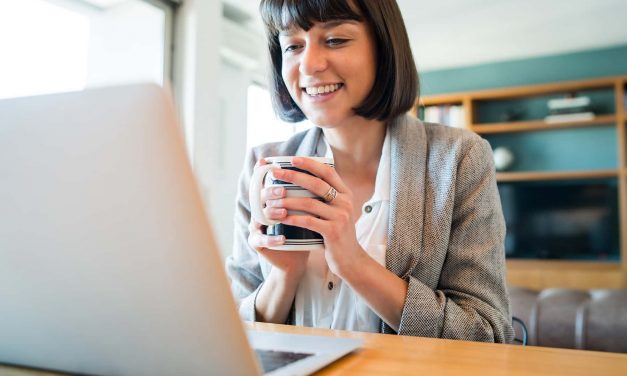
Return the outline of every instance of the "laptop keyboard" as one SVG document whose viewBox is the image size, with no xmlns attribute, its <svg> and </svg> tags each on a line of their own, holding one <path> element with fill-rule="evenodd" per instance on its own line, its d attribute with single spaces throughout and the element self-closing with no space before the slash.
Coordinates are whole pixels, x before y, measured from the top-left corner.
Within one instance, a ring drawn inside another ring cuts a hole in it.
<svg viewBox="0 0 627 376">
<path fill-rule="evenodd" d="M 264 373 L 268 373 L 289 364 L 308 357 L 314 355 L 310 353 L 304 353 L 288 352 L 267 350 L 255 349 L 255 351 L 260 361 Z"/>
</svg>

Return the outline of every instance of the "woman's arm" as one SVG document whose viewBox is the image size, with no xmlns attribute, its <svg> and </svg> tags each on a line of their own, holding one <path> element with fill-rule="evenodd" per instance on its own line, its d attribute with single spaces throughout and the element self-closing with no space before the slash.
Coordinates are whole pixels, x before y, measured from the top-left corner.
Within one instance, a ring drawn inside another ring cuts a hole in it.
<svg viewBox="0 0 627 376">
<path fill-rule="evenodd" d="M 284 241 L 283 237 L 265 235 L 261 229 L 261 224 L 251 220 L 250 208 L 248 200 L 249 180 L 253 170 L 258 163 L 255 154 L 251 152 L 240 179 L 235 220 L 235 233 L 233 253 L 227 258 L 226 266 L 228 274 L 231 278 L 234 295 L 239 301 L 240 314 L 244 320 L 278 323 L 286 323 L 292 306 L 298 284 L 306 268 L 309 252 L 292 252 L 276 251 L 266 248 L 275 245 L 281 245 Z M 279 193 L 269 189 L 262 189 L 263 200 L 283 197 L 285 193 L 283 189 Z M 278 219 L 284 217 L 287 213 L 265 208 L 266 214 L 269 218 Z M 266 269 L 265 278 L 261 268 L 261 256 L 271 265 L 269 273 Z M 263 160 L 258 164 L 266 164 Z"/>
<path fill-rule="evenodd" d="M 305 161 L 301 162 L 303 168 L 313 172 L 325 181 L 286 171 L 281 178 L 301 185 L 321 196 L 333 185 L 340 193 L 329 206 L 314 200 L 278 200 L 275 206 L 307 211 L 321 217 L 299 216 L 288 216 L 284 223 L 307 228 L 322 234 L 325 239 L 327 262 L 332 271 L 346 281 L 388 325 L 392 329 L 400 334 L 496 342 L 509 342 L 513 336 L 509 314 L 509 302 L 505 284 L 504 240 L 505 229 L 495 177 L 490 146 L 485 140 L 478 139 L 468 150 L 458 165 L 454 196 L 452 221 L 446 258 L 442 267 L 438 286 L 435 291 L 410 274 L 406 280 L 398 277 L 370 258 L 356 241 L 351 218 L 350 192 L 333 170 Z"/>
<path fill-rule="evenodd" d="M 231 282 L 232 291 L 238 303 L 240 316 L 246 321 L 256 321 L 255 301 L 264 280 L 258 253 L 248 245 L 249 227 L 251 218 L 248 197 L 249 180 L 257 160 L 256 154 L 252 151 L 247 155 L 243 170 L 239 179 L 234 222 L 234 242 L 232 252 L 226 259 L 226 270 Z"/>
<path fill-rule="evenodd" d="M 504 248 L 505 226 L 496 183 L 491 149 L 486 140 L 478 139 L 465 154 L 458 166 L 455 187 L 451 228 L 446 258 L 442 266 L 438 285 L 435 291 L 410 275 L 408 279 L 408 291 L 398 332 L 403 334 L 493 342 L 510 342 L 513 337 L 505 272 L 505 255 Z"/>
<path fill-rule="evenodd" d="M 338 276 L 344 281 L 358 294 L 363 298 L 371 309 L 386 323 L 397 332 L 400 325 L 404 306 L 408 289 L 408 283 L 370 257 L 364 250 L 362 256 L 355 264 L 357 267 L 346 267 L 338 271 Z"/>
</svg>

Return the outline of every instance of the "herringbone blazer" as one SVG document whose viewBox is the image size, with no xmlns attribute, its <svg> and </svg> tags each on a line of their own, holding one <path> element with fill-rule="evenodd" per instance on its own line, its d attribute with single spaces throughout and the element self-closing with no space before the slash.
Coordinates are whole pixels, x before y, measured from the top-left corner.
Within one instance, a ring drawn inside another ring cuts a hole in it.
<svg viewBox="0 0 627 376">
<path fill-rule="evenodd" d="M 494 342 L 510 342 L 513 337 L 506 277 L 504 246 L 505 226 L 496 183 L 491 151 L 489 143 L 471 132 L 436 124 L 425 123 L 404 114 L 389 123 L 391 140 L 391 186 L 389 228 L 385 267 L 410 283 L 397 334 Z M 250 209 L 248 197 L 249 181 L 256 161 L 269 156 L 286 155 L 313 156 L 322 133 L 318 127 L 293 136 L 287 142 L 266 144 L 252 149 L 248 156 L 240 179 L 235 220 L 234 250 L 225 262 L 234 293 L 239 302 L 240 315 L 246 320 L 255 321 L 255 298 L 269 271 L 269 267 L 260 262 L 258 253 L 247 244 Z M 382 321 L 380 332 L 397 333 Z"/>
</svg>

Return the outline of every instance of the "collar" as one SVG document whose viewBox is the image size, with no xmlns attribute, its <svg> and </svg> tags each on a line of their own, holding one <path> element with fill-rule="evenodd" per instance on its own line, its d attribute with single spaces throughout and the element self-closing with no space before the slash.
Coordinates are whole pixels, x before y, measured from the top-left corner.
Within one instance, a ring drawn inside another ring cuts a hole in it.
<svg viewBox="0 0 627 376">
<path fill-rule="evenodd" d="M 382 201 L 389 201 L 390 197 L 390 178 L 391 174 L 390 170 L 391 166 L 390 160 L 391 150 L 390 132 L 389 127 L 386 126 L 386 132 L 382 149 L 375 182 L 375 189 L 373 195 L 363 206 L 370 205 Z M 316 156 L 322 156 L 328 158 L 333 158 L 332 150 L 323 134 L 319 139 L 316 148 Z"/>
</svg>

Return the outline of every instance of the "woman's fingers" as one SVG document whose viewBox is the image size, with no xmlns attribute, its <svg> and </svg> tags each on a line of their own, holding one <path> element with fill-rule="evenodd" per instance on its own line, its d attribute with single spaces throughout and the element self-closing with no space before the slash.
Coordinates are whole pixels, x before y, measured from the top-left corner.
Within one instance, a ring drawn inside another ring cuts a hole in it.
<svg viewBox="0 0 627 376">
<path fill-rule="evenodd" d="M 334 187 L 339 193 L 348 192 L 348 188 L 344 184 L 333 168 L 310 159 L 306 158 L 294 159 L 304 161 L 298 164 L 298 168 L 308 171 L 317 176 L 312 176 L 305 173 L 292 170 L 282 169 L 273 170 L 272 174 L 275 178 L 293 183 L 306 189 L 316 195 L 322 197 L 329 191 L 330 187 Z"/>
<path fill-rule="evenodd" d="M 273 246 L 279 246 L 284 244 L 285 240 L 285 236 L 269 236 L 264 234 L 262 230 L 263 225 L 251 219 L 249 226 L 249 231 L 248 242 L 251 247 L 257 250 L 263 248 L 267 248 Z"/>
<path fill-rule="evenodd" d="M 266 201 L 266 209 L 275 212 L 279 210 L 288 210 L 305 212 L 323 219 L 328 220 L 336 219 L 341 213 L 317 199 L 311 198 L 303 198 L 295 197 L 293 198 L 286 198 Z M 281 220 L 283 223 L 283 218 L 288 214 L 281 212 L 281 218 L 274 217 L 271 219 Z"/>
<path fill-rule="evenodd" d="M 263 210 L 265 217 L 271 220 L 279 221 L 284 218 L 287 214 L 287 210 L 285 208 L 275 207 L 267 207 L 263 209 Z M 271 200 L 274 201 L 276 200 Z"/>
<path fill-rule="evenodd" d="M 261 190 L 261 202 L 265 202 L 265 201 L 274 199 L 278 199 L 282 198 L 286 196 L 286 190 L 284 187 L 278 186 L 268 186 L 270 187 L 266 187 Z"/>
<path fill-rule="evenodd" d="M 330 222 L 322 219 L 307 215 L 288 215 L 282 222 L 283 224 L 293 226 L 305 228 L 315 232 L 319 233 L 326 238 L 326 235 L 331 233 L 331 231 L 333 224 Z"/>
<path fill-rule="evenodd" d="M 249 237 L 249 244 L 251 247 L 256 249 L 267 248 L 274 246 L 278 246 L 283 245 L 285 241 L 285 237 L 281 235 L 282 236 L 268 236 L 261 233 L 252 233 Z"/>
<path fill-rule="evenodd" d="M 296 167 L 307 171 L 315 175 L 321 179 L 327 182 L 330 186 L 335 188 L 338 192 L 343 193 L 349 191 L 348 187 L 344 183 L 334 168 L 325 164 L 316 161 L 310 158 L 302 157 L 294 157 L 291 163 Z M 313 192 L 317 194 L 320 193 L 320 196 L 325 195 L 329 188 L 324 186 L 321 188 L 327 188 L 320 192 Z"/>
</svg>

